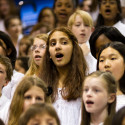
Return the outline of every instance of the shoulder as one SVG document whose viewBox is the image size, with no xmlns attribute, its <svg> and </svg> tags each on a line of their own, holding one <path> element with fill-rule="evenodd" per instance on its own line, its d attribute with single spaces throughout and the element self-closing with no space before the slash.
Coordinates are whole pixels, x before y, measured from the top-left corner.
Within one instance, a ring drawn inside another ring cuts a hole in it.
<svg viewBox="0 0 125 125">
<path fill-rule="evenodd" d="M 116 107 L 116 111 L 117 111 L 124 106 L 125 106 L 125 95 L 117 95 Z"/>
<path fill-rule="evenodd" d="M 2 110 L 5 105 L 9 100 L 6 96 L 2 95 L 0 98 L 0 112 Z"/>
<path fill-rule="evenodd" d="M 9 116 L 9 109 L 11 102 L 12 101 L 8 101 L 2 110 L 0 110 L 0 117 L 5 124 L 7 124 Z"/>
<path fill-rule="evenodd" d="M 116 27 L 122 34 L 123 35 L 125 36 L 125 31 L 124 33 L 125 29 L 125 24 L 124 24 L 120 21 L 119 21 L 112 27 Z"/>
<path fill-rule="evenodd" d="M 13 72 L 13 76 L 16 77 L 23 77 L 25 75 L 21 73 L 16 71 L 15 69 Z"/>
</svg>

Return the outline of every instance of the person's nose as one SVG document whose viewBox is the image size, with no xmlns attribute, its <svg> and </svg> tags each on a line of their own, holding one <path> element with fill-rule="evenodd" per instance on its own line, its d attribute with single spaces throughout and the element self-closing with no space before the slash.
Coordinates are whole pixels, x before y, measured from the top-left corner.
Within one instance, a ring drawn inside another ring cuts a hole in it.
<svg viewBox="0 0 125 125">
<path fill-rule="evenodd" d="M 36 99 L 34 98 L 31 99 L 31 104 L 32 104 L 36 103 Z"/>
<path fill-rule="evenodd" d="M 40 49 L 38 45 L 35 49 L 35 52 L 39 52 Z"/>
<path fill-rule="evenodd" d="M 58 41 L 55 48 L 57 50 L 55 51 L 61 50 L 61 45 Z"/>
<path fill-rule="evenodd" d="M 84 31 L 85 29 L 85 25 L 81 25 L 81 30 Z"/>
<path fill-rule="evenodd" d="M 109 59 L 105 60 L 104 68 L 109 68 L 111 65 L 110 61 L 108 60 Z"/>
<path fill-rule="evenodd" d="M 87 93 L 87 97 L 91 97 L 92 95 L 92 90 L 90 88 Z"/>
<path fill-rule="evenodd" d="M 60 8 L 61 11 L 65 11 L 66 9 L 65 5 L 62 5 Z"/>
</svg>

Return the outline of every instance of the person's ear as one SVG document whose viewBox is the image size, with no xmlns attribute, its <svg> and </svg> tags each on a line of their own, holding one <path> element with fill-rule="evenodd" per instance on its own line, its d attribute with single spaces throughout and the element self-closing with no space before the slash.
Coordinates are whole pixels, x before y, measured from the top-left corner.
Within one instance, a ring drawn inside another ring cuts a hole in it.
<svg viewBox="0 0 125 125">
<path fill-rule="evenodd" d="M 7 51 L 7 55 L 11 55 L 9 54 L 13 51 L 12 50 L 10 47 Z"/>
<path fill-rule="evenodd" d="M 115 93 L 111 93 L 110 95 L 109 93 L 108 102 L 109 103 L 110 103 L 114 102 L 116 98 L 116 94 Z"/>
<path fill-rule="evenodd" d="M 91 32 L 94 32 L 95 28 L 96 27 L 92 27 L 91 30 Z"/>
</svg>

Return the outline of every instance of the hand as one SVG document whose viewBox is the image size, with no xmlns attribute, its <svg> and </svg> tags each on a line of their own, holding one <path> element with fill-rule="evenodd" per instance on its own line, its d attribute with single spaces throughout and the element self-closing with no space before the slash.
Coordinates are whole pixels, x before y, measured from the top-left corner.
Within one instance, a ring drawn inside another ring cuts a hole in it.
<svg viewBox="0 0 125 125">
<path fill-rule="evenodd" d="M 90 51 L 89 47 L 85 44 L 87 43 L 83 43 L 83 45 L 82 43 L 80 47 L 82 48 L 82 49 L 84 56 L 87 56 Z"/>
</svg>

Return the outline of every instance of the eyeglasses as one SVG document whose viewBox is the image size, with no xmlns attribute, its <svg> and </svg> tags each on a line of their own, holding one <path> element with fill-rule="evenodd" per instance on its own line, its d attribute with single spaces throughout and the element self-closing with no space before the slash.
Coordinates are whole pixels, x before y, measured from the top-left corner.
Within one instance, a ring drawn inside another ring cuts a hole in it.
<svg viewBox="0 0 125 125">
<path fill-rule="evenodd" d="M 40 46 L 34 45 L 31 46 L 31 50 L 34 51 L 38 46 L 40 50 L 41 49 L 45 49 L 46 47 L 45 43 L 44 45 L 38 45 Z"/>
<path fill-rule="evenodd" d="M 101 3 L 103 5 L 107 4 L 108 3 L 112 5 L 116 4 L 116 1 L 112 0 L 110 1 L 102 0 Z"/>
</svg>

